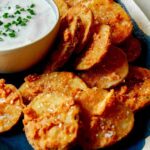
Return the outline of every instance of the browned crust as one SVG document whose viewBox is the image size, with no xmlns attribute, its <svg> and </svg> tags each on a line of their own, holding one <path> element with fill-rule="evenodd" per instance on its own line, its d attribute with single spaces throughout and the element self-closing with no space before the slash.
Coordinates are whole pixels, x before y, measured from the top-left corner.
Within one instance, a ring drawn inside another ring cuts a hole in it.
<svg viewBox="0 0 150 150">
<path fill-rule="evenodd" d="M 93 36 L 92 41 L 84 53 L 80 55 L 78 59 L 77 57 L 77 60 L 75 64 L 75 69 L 78 70 L 85 70 L 89 69 L 98 63 L 102 61 L 103 58 L 106 54 L 108 50 L 110 43 L 110 27 L 106 25 L 102 25 L 97 27 L 97 31 Z"/>
<path fill-rule="evenodd" d="M 112 46 L 109 49 L 109 50 L 104 58 L 101 63 L 98 64 L 92 68 L 86 71 L 80 72 L 79 75 L 85 82 L 90 87 L 97 87 L 106 89 L 112 87 L 116 86 L 118 84 L 124 80 L 128 73 L 128 62 L 125 53 L 119 48 Z"/>
<path fill-rule="evenodd" d="M 118 101 L 122 102 L 125 106 L 129 107 L 132 111 L 137 111 L 143 108 L 148 105 L 150 105 L 150 70 L 144 68 L 138 67 L 132 67 L 134 66 L 130 67 L 128 76 L 127 77 L 124 84 L 121 85 L 116 88 L 116 96 L 118 100 Z"/>
<path fill-rule="evenodd" d="M 16 87 L 10 84 L 5 84 L 5 80 L 4 79 L 0 79 L 0 133 L 10 130 L 18 121 L 22 113 L 22 110 L 24 106 L 23 104 L 21 95 L 16 88 Z"/>
<path fill-rule="evenodd" d="M 96 21 L 102 24 L 106 24 L 110 26 L 111 27 L 112 35 L 112 42 L 113 44 L 117 44 L 123 41 L 131 34 L 133 26 L 131 20 L 129 16 L 121 6 L 117 3 L 112 0 L 93 0 L 89 1 L 86 1 L 84 4 L 84 5 L 92 10 Z"/>
<path fill-rule="evenodd" d="M 71 15 L 67 14 L 61 19 L 60 27 L 61 27 L 58 35 L 57 38 L 54 48 L 50 57 L 48 63 L 45 68 L 44 72 L 46 73 L 56 71 L 60 68 L 67 62 L 74 51 L 76 47 L 79 42 L 79 41 L 82 36 L 82 35 L 80 32 L 81 28 L 82 30 L 82 25 L 81 20 L 79 17 L 75 17 Z"/>
</svg>

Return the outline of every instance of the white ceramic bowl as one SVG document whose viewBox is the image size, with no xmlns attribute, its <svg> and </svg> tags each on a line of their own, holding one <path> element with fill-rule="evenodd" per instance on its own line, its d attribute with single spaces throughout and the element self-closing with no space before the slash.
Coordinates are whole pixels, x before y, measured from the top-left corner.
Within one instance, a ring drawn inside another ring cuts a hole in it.
<svg viewBox="0 0 150 150">
<path fill-rule="evenodd" d="M 48 2 L 53 10 L 56 16 L 56 20 L 55 24 L 50 31 L 50 32 L 45 35 L 45 36 L 38 40 L 25 46 L 13 49 L 0 51 L 0 73 L 12 73 L 22 71 L 27 69 L 34 65 L 42 59 L 48 51 L 54 40 L 59 28 L 59 12 L 57 7 L 53 0 L 48 0 Z"/>
</svg>

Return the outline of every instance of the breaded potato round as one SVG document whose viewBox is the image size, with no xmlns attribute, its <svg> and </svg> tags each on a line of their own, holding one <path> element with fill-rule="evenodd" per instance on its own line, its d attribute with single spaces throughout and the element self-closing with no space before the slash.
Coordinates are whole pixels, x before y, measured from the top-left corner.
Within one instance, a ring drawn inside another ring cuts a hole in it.
<svg viewBox="0 0 150 150">
<path fill-rule="evenodd" d="M 79 32 L 81 31 L 83 27 L 80 17 L 74 16 L 71 15 L 67 13 L 66 15 L 61 18 L 60 27 L 61 27 L 58 34 L 56 41 L 56 42 L 53 49 L 47 64 L 44 71 L 46 73 L 56 71 L 60 68 L 67 62 L 74 51 L 79 42 L 83 36 L 83 32 Z"/>
<path fill-rule="evenodd" d="M 65 1 L 63 0 L 54 0 L 54 1 L 56 4 L 59 10 L 60 16 L 61 17 L 68 11 L 69 7 Z"/>
<path fill-rule="evenodd" d="M 117 3 L 112 0 L 89 0 L 91 1 L 87 1 L 83 4 L 92 10 L 94 15 L 95 19 L 102 24 L 105 24 L 110 25 L 112 34 L 112 42 L 115 44 L 119 43 L 123 41 L 131 34 L 133 26 L 131 20 L 129 16 L 121 6 Z"/>
<path fill-rule="evenodd" d="M 75 104 L 73 98 L 69 96 L 64 95 L 63 93 L 56 92 L 52 92 L 50 93 L 43 93 L 37 96 L 24 110 L 24 119 L 23 121 L 25 133 L 27 138 L 29 142 L 35 150 L 47 150 L 45 149 L 54 150 L 60 150 L 67 149 L 76 139 L 78 131 L 79 111 L 79 107 Z"/>
<path fill-rule="evenodd" d="M 4 79 L 0 79 L 0 133 L 10 130 L 18 121 L 22 113 L 23 107 L 24 107 L 23 104 L 21 95 L 16 88 L 16 87 L 10 84 L 5 84 L 5 80 Z"/>
<path fill-rule="evenodd" d="M 92 150 L 101 148 L 112 145 L 113 144 L 117 142 L 129 134 L 133 127 L 134 123 L 134 116 L 130 109 L 122 105 L 113 103 L 114 104 L 109 107 L 107 107 L 102 115 L 98 116 L 92 116 L 86 117 L 89 115 L 85 114 L 82 118 L 83 122 L 83 126 L 81 127 L 80 132 L 79 141 L 84 148 L 84 149 L 88 150 Z"/>
<path fill-rule="evenodd" d="M 85 83 L 77 76 L 72 73 L 68 72 L 53 72 L 53 73 L 38 75 L 30 75 L 25 78 L 25 82 L 23 83 L 19 89 L 23 98 L 24 103 L 26 104 L 33 100 L 33 98 L 37 96 L 39 94 L 45 91 L 58 91 L 66 94 L 67 95 L 75 95 L 78 90 L 82 90 L 87 89 L 87 87 Z"/>
<path fill-rule="evenodd" d="M 125 53 L 119 48 L 112 46 L 109 49 L 109 50 L 104 58 L 101 63 L 98 64 L 92 68 L 86 71 L 83 71 L 79 73 L 79 75 L 85 82 L 90 87 L 97 87 L 106 89 L 114 86 L 118 84 L 123 81 L 126 76 L 127 76 L 128 72 L 128 62 Z"/>
<path fill-rule="evenodd" d="M 83 112 L 84 110 L 87 114 L 92 115 L 100 115 L 105 111 L 106 107 L 107 107 L 113 103 L 114 101 L 114 92 L 112 89 L 110 92 L 103 89 L 97 88 L 93 88 L 91 89 L 87 89 L 84 91 L 82 91 L 78 92 L 76 96 L 75 95 L 75 99 L 76 103 L 82 108 Z"/>
<path fill-rule="evenodd" d="M 127 107 L 129 107 L 132 111 L 136 111 L 148 105 L 150 105 L 150 70 L 144 68 L 138 67 L 130 66 L 129 73 L 124 83 L 124 84 L 121 85 L 117 87 L 115 91 L 117 99 L 121 102 Z"/>
<path fill-rule="evenodd" d="M 81 2 L 86 1 L 84 0 L 65 0 L 66 3 L 71 7 L 75 6 Z"/>
<path fill-rule="evenodd" d="M 107 52 L 110 44 L 110 27 L 107 25 L 99 25 L 98 24 L 96 33 L 94 33 L 93 38 L 89 46 L 86 51 L 82 54 L 77 59 L 75 63 L 75 69 L 78 70 L 85 70 L 89 69 L 98 63 L 102 61 L 103 58 Z"/>
<path fill-rule="evenodd" d="M 121 44 L 121 48 L 123 49 L 127 56 L 128 62 L 132 62 L 136 61 L 139 57 L 142 51 L 142 48 L 140 40 L 132 36 L 131 36 Z"/>
<path fill-rule="evenodd" d="M 83 36 L 81 40 L 77 46 L 75 50 L 75 53 L 80 53 L 84 47 L 87 43 L 91 34 L 91 31 L 94 24 L 94 19 L 93 14 L 91 10 L 81 5 L 77 5 L 75 6 L 70 8 L 67 13 L 73 16 L 79 16 L 81 19 L 81 21 L 83 25 Z M 81 32 L 80 34 L 82 34 Z"/>
</svg>

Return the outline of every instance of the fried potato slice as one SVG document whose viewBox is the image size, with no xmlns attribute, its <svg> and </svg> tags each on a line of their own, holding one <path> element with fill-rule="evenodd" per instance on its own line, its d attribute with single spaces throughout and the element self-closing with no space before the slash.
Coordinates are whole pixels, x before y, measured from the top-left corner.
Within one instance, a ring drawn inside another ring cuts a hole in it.
<svg viewBox="0 0 150 150">
<path fill-rule="evenodd" d="M 125 53 L 119 48 L 112 46 L 109 49 L 109 50 L 104 58 L 101 63 L 98 64 L 92 68 L 86 71 L 79 73 L 79 75 L 86 83 L 89 87 L 97 87 L 106 89 L 116 85 L 123 81 L 126 76 L 127 76 L 128 72 L 128 62 Z"/>
<path fill-rule="evenodd" d="M 129 38 L 122 43 L 121 48 L 123 49 L 127 56 L 128 62 L 133 62 L 138 59 L 141 53 L 142 49 L 140 40 L 132 36 L 129 37 Z"/>
<path fill-rule="evenodd" d="M 108 48 L 110 44 L 110 27 L 106 25 L 101 25 L 100 27 L 100 24 L 97 28 L 97 31 L 93 36 L 92 42 L 90 44 L 87 50 L 80 56 L 78 57 L 75 66 L 76 71 L 77 70 L 85 70 L 89 69 L 101 61 L 102 61 L 103 57 L 104 57 L 108 50 Z"/>
<path fill-rule="evenodd" d="M 82 49 L 83 49 L 87 42 L 91 34 L 91 30 L 93 26 L 94 22 L 93 14 L 91 10 L 81 5 L 77 5 L 75 6 L 70 8 L 67 13 L 73 16 L 79 16 L 81 19 L 83 26 L 83 36 L 81 42 L 80 41 L 75 50 L 75 53 L 80 53 Z"/>
<path fill-rule="evenodd" d="M 92 10 L 94 15 L 95 19 L 102 24 L 105 24 L 110 25 L 112 33 L 112 42 L 115 44 L 119 43 L 123 41 L 131 34 L 133 26 L 131 20 L 129 16 L 121 6 L 117 3 L 112 0 L 89 0 L 91 1 L 87 1 L 83 4 Z"/>
<path fill-rule="evenodd" d="M 83 122 L 83 126 L 81 127 L 80 132 L 79 140 L 81 144 L 86 150 L 97 149 L 112 145 L 113 144 L 117 142 L 129 134 L 129 133 L 132 129 L 134 124 L 134 116 L 130 109 L 123 106 L 123 105 L 113 103 L 115 104 L 107 108 L 102 115 L 98 116 L 94 116 L 86 117 L 89 115 L 85 114 L 82 118 Z"/>
<path fill-rule="evenodd" d="M 58 150 L 67 149 L 68 146 L 75 141 L 77 136 L 78 130 L 79 107 L 78 106 L 74 104 L 74 101 L 72 97 L 70 97 L 58 92 L 52 92 L 50 93 L 43 93 L 37 96 L 24 110 L 24 118 L 23 122 L 26 136 L 29 142 L 33 147 L 36 150 L 40 150 L 53 149 Z"/>
<path fill-rule="evenodd" d="M 65 1 L 63 0 L 54 0 L 54 1 L 58 7 L 60 15 L 61 18 L 67 11 L 68 11 L 69 7 Z"/>
<path fill-rule="evenodd" d="M 71 7 L 75 6 L 80 3 L 86 0 L 65 0 L 66 3 Z"/>
<path fill-rule="evenodd" d="M 25 82 L 23 83 L 19 89 L 23 98 L 25 104 L 27 104 L 35 97 L 39 94 L 45 91 L 59 91 L 62 93 L 64 93 L 70 95 L 74 95 L 79 90 L 83 90 L 87 89 L 87 87 L 85 83 L 77 76 L 72 73 L 68 72 L 53 72 L 53 73 L 38 75 L 30 75 L 25 78 Z"/>
<path fill-rule="evenodd" d="M 22 113 L 23 107 L 22 99 L 21 95 L 16 88 L 16 87 L 10 84 L 5 84 L 5 80 L 4 79 L 0 79 L 0 133 L 10 130 L 18 121 Z"/>
<path fill-rule="evenodd" d="M 113 90 L 109 92 L 105 90 L 98 88 L 100 89 L 96 88 L 92 88 L 94 89 L 87 89 L 84 91 L 82 91 L 78 92 L 76 96 L 75 95 L 75 100 L 83 110 L 84 111 L 90 115 L 101 115 L 104 111 L 109 104 L 110 106 L 112 102 L 113 104 L 114 98 L 114 92 Z"/>
<path fill-rule="evenodd" d="M 130 65 L 129 73 L 126 79 L 124 84 L 117 87 L 115 91 L 118 101 L 122 102 L 125 106 L 129 107 L 132 111 L 136 111 L 146 106 L 146 105 L 150 105 L 150 70 L 144 68 L 138 67 L 131 67 Z"/>
<path fill-rule="evenodd" d="M 74 51 L 78 43 L 79 42 L 82 35 L 82 31 L 80 34 L 80 29 L 81 31 L 83 24 L 82 26 L 81 20 L 79 17 L 75 17 L 67 13 L 64 17 L 62 17 L 60 25 L 61 27 L 58 35 L 57 40 L 55 44 L 56 46 L 52 52 L 51 57 L 50 55 L 49 61 L 44 71 L 46 73 L 55 71 L 62 67 L 69 59 L 72 54 Z"/>
</svg>

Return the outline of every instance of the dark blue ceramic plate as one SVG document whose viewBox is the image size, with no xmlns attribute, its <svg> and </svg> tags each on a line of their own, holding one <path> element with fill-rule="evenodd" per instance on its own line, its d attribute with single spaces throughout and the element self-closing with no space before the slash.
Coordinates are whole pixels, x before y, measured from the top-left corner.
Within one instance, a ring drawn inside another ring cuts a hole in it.
<svg viewBox="0 0 150 150">
<path fill-rule="evenodd" d="M 150 141 L 150 107 L 148 107 L 135 114 L 135 125 L 133 130 L 130 135 L 115 145 L 111 147 L 104 149 L 115 150 L 148 150 L 150 149 L 146 148 L 148 143 L 148 138 L 147 140 L 148 136 Z M 28 143 L 24 134 L 23 129 L 22 122 L 20 121 L 12 130 L 6 133 L 0 135 L 0 150 L 32 150 L 31 146 Z M 134 33 L 137 37 L 141 39 L 143 43 L 143 54 L 135 65 L 146 67 L 150 69 L 150 37 L 146 36 L 138 27 L 134 21 Z M 18 87 L 23 81 L 23 77 L 28 74 L 33 72 L 34 68 L 32 71 L 20 73 L 21 74 L 9 75 L 0 75 L 0 77 L 6 78 L 7 81 L 14 84 Z M 80 148 L 75 148 L 78 149 Z"/>
</svg>

